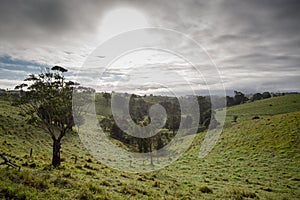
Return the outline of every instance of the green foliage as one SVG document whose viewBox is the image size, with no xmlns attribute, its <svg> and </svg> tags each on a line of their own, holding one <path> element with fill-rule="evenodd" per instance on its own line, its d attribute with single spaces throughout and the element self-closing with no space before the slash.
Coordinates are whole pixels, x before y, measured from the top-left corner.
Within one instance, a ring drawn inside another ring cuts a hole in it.
<svg viewBox="0 0 300 200">
<path fill-rule="evenodd" d="M 20 106 L 30 117 L 29 121 L 33 124 L 36 125 L 49 133 L 51 137 L 59 138 L 64 136 L 65 133 L 72 128 L 74 124 L 72 114 L 72 93 L 75 85 L 76 84 L 70 81 L 66 81 L 64 77 L 61 73 L 66 71 L 65 69 L 57 67 L 51 68 L 57 70 L 57 72 L 52 72 L 48 69 L 44 72 L 38 75 L 31 74 L 24 80 L 33 83 L 29 87 L 26 83 L 15 87 L 18 88 L 22 88 L 26 86 L 28 90 L 24 92 L 16 102 L 16 104 Z M 55 136 L 55 133 L 58 129 L 59 136 Z"/>
<path fill-rule="evenodd" d="M 53 141 L 53 150 L 52 165 L 58 167 L 61 162 L 60 156 L 61 140 L 68 131 L 72 131 L 72 127 L 75 125 L 73 115 L 74 112 L 78 124 L 83 122 L 79 115 L 79 110 L 72 109 L 72 96 L 75 88 L 78 84 L 71 81 L 67 81 L 63 75 L 67 70 L 59 66 L 54 66 L 51 70 L 47 68 L 45 71 L 37 75 L 33 74 L 29 75 L 29 77 L 24 80 L 32 84 L 28 85 L 23 83 L 17 86 L 16 89 L 21 89 L 19 98 L 14 103 L 14 105 L 18 105 L 25 113 L 29 117 L 27 121 L 31 124 L 40 128 L 50 135 Z M 24 87 L 28 87 L 26 91 L 22 91 Z"/>
<path fill-rule="evenodd" d="M 163 126 L 164 130 L 158 133 L 154 137 L 143 139 L 134 137 L 129 135 L 117 125 L 111 114 L 111 105 L 106 102 L 111 99 L 111 93 L 101 93 L 96 95 L 95 99 L 96 111 L 99 120 L 99 124 L 104 131 L 109 133 L 110 137 L 121 142 L 133 151 L 142 152 L 149 152 L 151 148 L 159 149 L 166 145 L 175 135 L 181 123 L 187 134 L 194 131 L 192 126 L 193 120 L 191 116 L 185 116 L 181 114 L 181 110 L 178 98 L 163 96 L 146 96 L 142 97 L 137 95 L 133 95 L 118 93 L 114 93 L 113 99 L 116 107 L 115 110 L 119 110 L 120 114 L 113 117 L 118 117 L 119 122 L 129 131 L 128 121 L 133 119 L 133 122 L 142 126 L 148 125 L 150 107 L 155 104 L 159 104 L 165 108 L 167 116 L 165 125 Z M 214 117 L 215 112 L 211 110 L 211 104 L 208 98 L 199 96 L 197 99 L 199 104 L 200 118 L 198 131 L 202 132 L 211 124 L 218 124 Z M 125 111 L 123 110 L 125 101 L 129 100 L 129 111 L 131 119 L 122 116 Z M 153 120 L 151 123 L 155 123 Z"/>
</svg>

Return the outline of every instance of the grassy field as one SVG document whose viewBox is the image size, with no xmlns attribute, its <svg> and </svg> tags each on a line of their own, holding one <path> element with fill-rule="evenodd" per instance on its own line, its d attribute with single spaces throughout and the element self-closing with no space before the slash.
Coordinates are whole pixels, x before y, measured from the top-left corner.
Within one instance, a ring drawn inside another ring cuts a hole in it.
<svg viewBox="0 0 300 200">
<path fill-rule="evenodd" d="M 300 110 L 300 95 L 286 95 L 288 96 L 275 97 L 271 98 L 243 104 L 237 106 L 231 107 L 227 110 L 227 119 L 231 121 L 233 116 L 238 116 L 238 121 L 245 120 L 249 120 L 256 116 L 261 117 L 270 116 L 287 113 L 298 111 Z"/>
<path fill-rule="evenodd" d="M 43 132 L 25 123 L 17 108 L 11 106 L 7 101 L 0 101 L 0 152 L 6 154 L 15 163 L 22 166 L 21 171 L 0 165 L 0 199 L 152 199 L 231 199 L 235 200 L 246 199 L 262 199 L 273 200 L 300 199 L 300 95 L 287 95 L 289 96 L 276 97 L 228 108 L 225 126 L 220 139 L 211 153 L 203 159 L 198 158 L 200 146 L 206 133 L 198 133 L 189 150 L 176 161 L 169 166 L 158 171 L 142 174 L 126 173 L 109 168 L 93 158 L 81 143 L 77 134 L 71 132 L 63 139 L 62 150 L 62 157 L 64 161 L 59 169 L 55 169 L 50 166 L 51 158 L 51 139 Z M 30 148 L 33 148 L 33 157 L 29 156 Z M 236 122 L 232 122 L 233 116 L 237 116 Z M 75 165 L 75 157 L 79 158 Z"/>
</svg>

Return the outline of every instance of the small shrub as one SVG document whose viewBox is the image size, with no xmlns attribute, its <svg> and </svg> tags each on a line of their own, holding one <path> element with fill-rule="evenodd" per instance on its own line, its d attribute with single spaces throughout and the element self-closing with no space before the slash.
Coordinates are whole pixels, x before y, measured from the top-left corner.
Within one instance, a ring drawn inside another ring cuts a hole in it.
<svg viewBox="0 0 300 200">
<path fill-rule="evenodd" d="M 63 177 L 68 178 L 72 178 L 71 173 L 67 173 L 63 174 Z"/>
<path fill-rule="evenodd" d="M 43 170 L 46 171 L 51 171 L 54 167 L 51 165 L 45 165 L 47 166 L 43 167 Z"/>
<path fill-rule="evenodd" d="M 12 176 L 12 174 L 10 175 L 10 179 L 13 180 L 13 178 L 15 182 L 20 182 L 24 184 L 25 185 L 36 188 L 42 190 L 44 190 L 49 188 L 49 183 L 47 182 L 48 176 L 38 176 L 34 175 L 28 171 L 25 171 L 21 172 Z"/>
<path fill-rule="evenodd" d="M 146 180 L 141 177 L 140 177 L 136 180 L 140 181 L 144 181 Z"/>
<path fill-rule="evenodd" d="M 149 195 L 147 191 L 143 189 L 138 188 L 134 189 L 139 193 L 145 195 Z"/>
<path fill-rule="evenodd" d="M 155 184 L 154 182 L 153 187 L 160 187 L 160 186 L 159 182 L 155 181 Z"/>
<path fill-rule="evenodd" d="M 126 186 L 125 185 L 121 191 L 121 193 L 125 194 L 129 194 L 134 196 L 138 194 L 138 192 L 137 191 Z"/>
<path fill-rule="evenodd" d="M 95 169 L 91 166 L 87 164 L 86 163 L 83 167 L 87 169 L 93 170 Z"/>
<path fill-rule="evenodd" d="M 11 199 L 22 200 L 26 200 L 26 195 L 19 192 L 16 189 L 12 188 L 2 188 L 4 189 L 0 189 L 0 197 L 3 197 L 5 199 Z"/>
<path fill-rule="evenodd" d="M 84 190 L 83 189 L 77 197 L 77 199 L 82 200 L 90 200 L 94 199 L 93 196 L 93 195 L 90 191 Z"/>
<path fill-rule="evenodd" d="M 89 171 L 87 171 L 86 174 L 91 176 L 95 176 L 95 172 Z"/>
<path fill-rule="evenodd" d="M 111 184 L 107 181 L 103 181 L 102 180 L 101 185 L 106 186 L 111 186 Z"/>
<path fill-rule="evenodd" d="M 290 179 L 293 181 L 300 181 L 300 178 L 299 177 L 295 177 Z"/>
<path fill-rule="evenodd" d="M 74 182 L 73 182 L 69 179 L 64 179 L 60 177 L 56 178 L 53 182 L 54 186 L 61 188 L 70 188 L 74 186 Z"/>
<path fill-rule="evenodd" d="M 97 194 L 106 195 L 106 192 L 105 191 L 102 187 L 92 184 L 89 185 L 89 189 L 93 194 Z"/>
<path fill-rule="evenodd" d="M 234 188 L 233 188 L 228 191 L 229 197 L 233 198 L 235 200 L 243 200 L 245 198 L 255 198 L 258 196 L 255 193 L 249 190 Z"/>
<path fill-rule="evenodd" d="M 43 179 L 35 179 L 33 185 L 32 185 L 33 187 L 38 189 L 43 190 L 49 189 L 49 185 L 48 182 Z"/>
<path fill-rule="evenodd" d="M 32 163 L 28 165 L 30 166 L 28 167 L 32 168 L 36 168 L 37 167 L 36 163 Z"/>
<path fill-rule="evenodd" d="M 235 115 L 234 114 L 232 122 L 237 122 L 238 117 L 239 116 Z"/>
<path fill-rule="evenodd" d="M 78 169 L 83 169 L 83 167 L 79 165 L 74 166 Z"/>
<path fill-rule="evenodd" d="M 203 186 L 198 189 L 203 193 L 213 193 L 213 190 L 210 188 L 206 186 Z"/>
</svg>

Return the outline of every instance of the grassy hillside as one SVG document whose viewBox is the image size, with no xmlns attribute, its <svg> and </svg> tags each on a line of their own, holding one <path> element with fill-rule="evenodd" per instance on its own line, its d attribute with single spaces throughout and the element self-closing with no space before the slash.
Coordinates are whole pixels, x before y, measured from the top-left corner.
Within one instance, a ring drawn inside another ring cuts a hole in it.
<svg viewBox="0 0 300 200">
<path fill-rule="evenodd" d="M 64 161 L 59 169 L 54 169 L 49 165 L 51 158 L 51 141 L 47 134 L 25 123 L 17 108 L 11 106 L 8 102 L 0 101 L 0 152 L 6 153 L 12 161 L 22 166 L 21 171 L 11 168 L 6 169 L 6 166 L 0 165 L 0 199 L 116 199 L 251 199 L 266 199 L 271 200 L 300 199 L 300 105 L 300 95 L 288 95 L 249 103 L 229 108 L 225 127 L 218 143 L 210 154 L 204 159 L 198 158 L 200 146 L 204 137 L 204 133 L 197 135 L 190 149 L 178 160 L 166 168 L 154 172 L 143 174 L 133 174 L 117 171 L 105 166 L 93 158 L 83 146 L 75 133 L 70 133 L 64 138 L 62 146 L 62 156 Z M 232 122 L 232 116 L 238 115 L 237 122 Z M 30 148 L 33 148 L 33 157 L 29 157 Z M 259 119 L 251 119 L 257 115 Z M 78 159 L 75 165 L 75 155 Z M 158 161 L 154 158 L 154 164 Z"/>
<path fill-rule="evenodd" d="M 267 99 L 255 101 L 256 102 L 247 103 L 227 108 L 227 119 L 231 120 L 234 115 L 238 116 L 238 120 L 249 120 L 256 116 L 261 116 L 261 117 L 287 113 L 291 112 L 300 111 L 300 95 L 287 95 L 285 96 L 275 97 Z"/>
</svg>

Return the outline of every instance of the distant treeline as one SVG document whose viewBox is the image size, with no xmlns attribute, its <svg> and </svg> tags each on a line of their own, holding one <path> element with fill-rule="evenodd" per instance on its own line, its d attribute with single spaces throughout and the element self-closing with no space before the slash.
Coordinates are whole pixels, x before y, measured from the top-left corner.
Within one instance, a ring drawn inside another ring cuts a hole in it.
<svg viewBox="0 0 300 200">
<path fill-rule="evenodd" d="M 175 135 L 176 135 L 179 128 L 184 129 L 185 134 L 187 135 L 201 132 L 205 130 L 209 127 L 212 128 L 218 125 L 218 123 L 215 119 L 215 112 L 212 108 L 210 98 L 201 96 L 197 96 L 196 98 L 199 108 L 199 122 L 193 122 L 193 117 L 187 114 L 182 114 L 179 101 L 176 97 L 160 96 L 151 95 L 147 96 L 141 96 L 133 94 L 120 94 L 114 93 L 114 97 L 122 112 L 125 98 L 130 98 L 129 103 L 129 107 L 130 119 L 126 118 L 122 118 L 122 115 L 112 116 L 111 107 L 111 103 L 112 93 L 96 93 L 95 98 L 96 112 L 99 119 L 99 124 L 104 131 L 112 138 L 121 142 L 129 147 L 134 151 L 139 152 L 150 152 L 154 149 L 160 149 L 170 142 Z M 160 104 L 166 110 L 166 118 L 162 129 L 155 136 L 146 138 L 140 138 L 132 136 L 126 133 L 126 131 L 130 131 L 130 127 L 124 131 L 118 126 L 114 118 L 119 117 L 119 122 L 123 123 L 123 127 L 125 127 L 129 120 L 133 120 L 134 123 L 142 127 L 155 122 L 151 122 L 149 115 L 150 107 L 155 104 Z M 7 101 L 15 102 L 22 94 L 23 90 L 6 90 L 0 89 L 0 98 Z M 185 97 L 178 97 L 180 98 L 191 98 L 187 96 Z"/>
<path fill-rule="evenodd" d="M 121 94 L 114 93 L 114 97 L 118 105 L 120 105 L 121 111 L 124 104 L 124 98 L 129 98 L 129 107 L 130 119 L 121 116 L 112 116 L 111 107 L 111 103 L 112 93 L 96 93 L 95 100 L 96 109 L 99 119 L 99 124 L 102 128 L 110 137 L 115 139 L 130 147 L 133 151 L 140 152 L 150 152 L 154 149 L 160 149 L 170 142 L 177 132 L 179 128 L 185 129 L 186 135 L 201 132 L 207 129 L 216 127 L 218 123 L 215 118 L 215 112 L 212 108 L 211 98 L 207 97 L 199 96 L 196 97 L 198 102 L 199 110 L 199 121 L 195 127 L 192 116 L 182 114 L 179 101 L 176 97 L 160 96 L 148 95 L 150 96 L 141 96 L 133 94 Z M 129 126 L 126 130 L 120 128 L 117 124 L 114 118 L 119 117 L 118 121 L 122 123 L 122 127 L 125 127 L 129 120 L 133 120 L 136 125 L 145 126 L 152 123 L 149 116 L 150 107 L 155 104 L 159 104 L 164 107 L 167 115 L 162 129 L 155 136 L 144 138 L 140 138 L 132 136 L 126 133 L 126 131 L 132 131 Z M 297 93 L 269 93 L 271 92 L 256 93 L 252 95 L 246 95 L 238 91 L 234 91 L 234 97 L 226 96 L 226 105 L 231 106 L 259 100 L 277 96 L 280 96 Z M 14 102 L 25 91 L 8 90 L 0 89 L 0 98 Z M 214 98 L 214 107 L 215 109 L 224 107 L 222 101 L 218 102 L 220 100 L 224 100 L 224 96 L 219 98 Z M 181 98 L 190 98 L 188 97 L 178 97 Z"/>
<path fill-rule="evenodd" d="M 10 90 L 0 89 L 0 95 L 1 99 L 8 100 L 13 100 L 19 97 L 20 95 L 20 91 L 16 90 Z"/>
<path fill-rule="evenodd" d="M 234 91 L 234 97 L 226 96 L 226 105 L 228 106 L 232 106 L 242 104 L 247 102 L 251 102 L 255 101 L 269 98 L 279 96 L 281 96 L 293 94 L 298 94 L 298 92 L 279 93 L 271 93 L 269 92 L 257 93 L 250 95 L 246 95 L 241 92 L 237 91 Z"/>
</svg>

